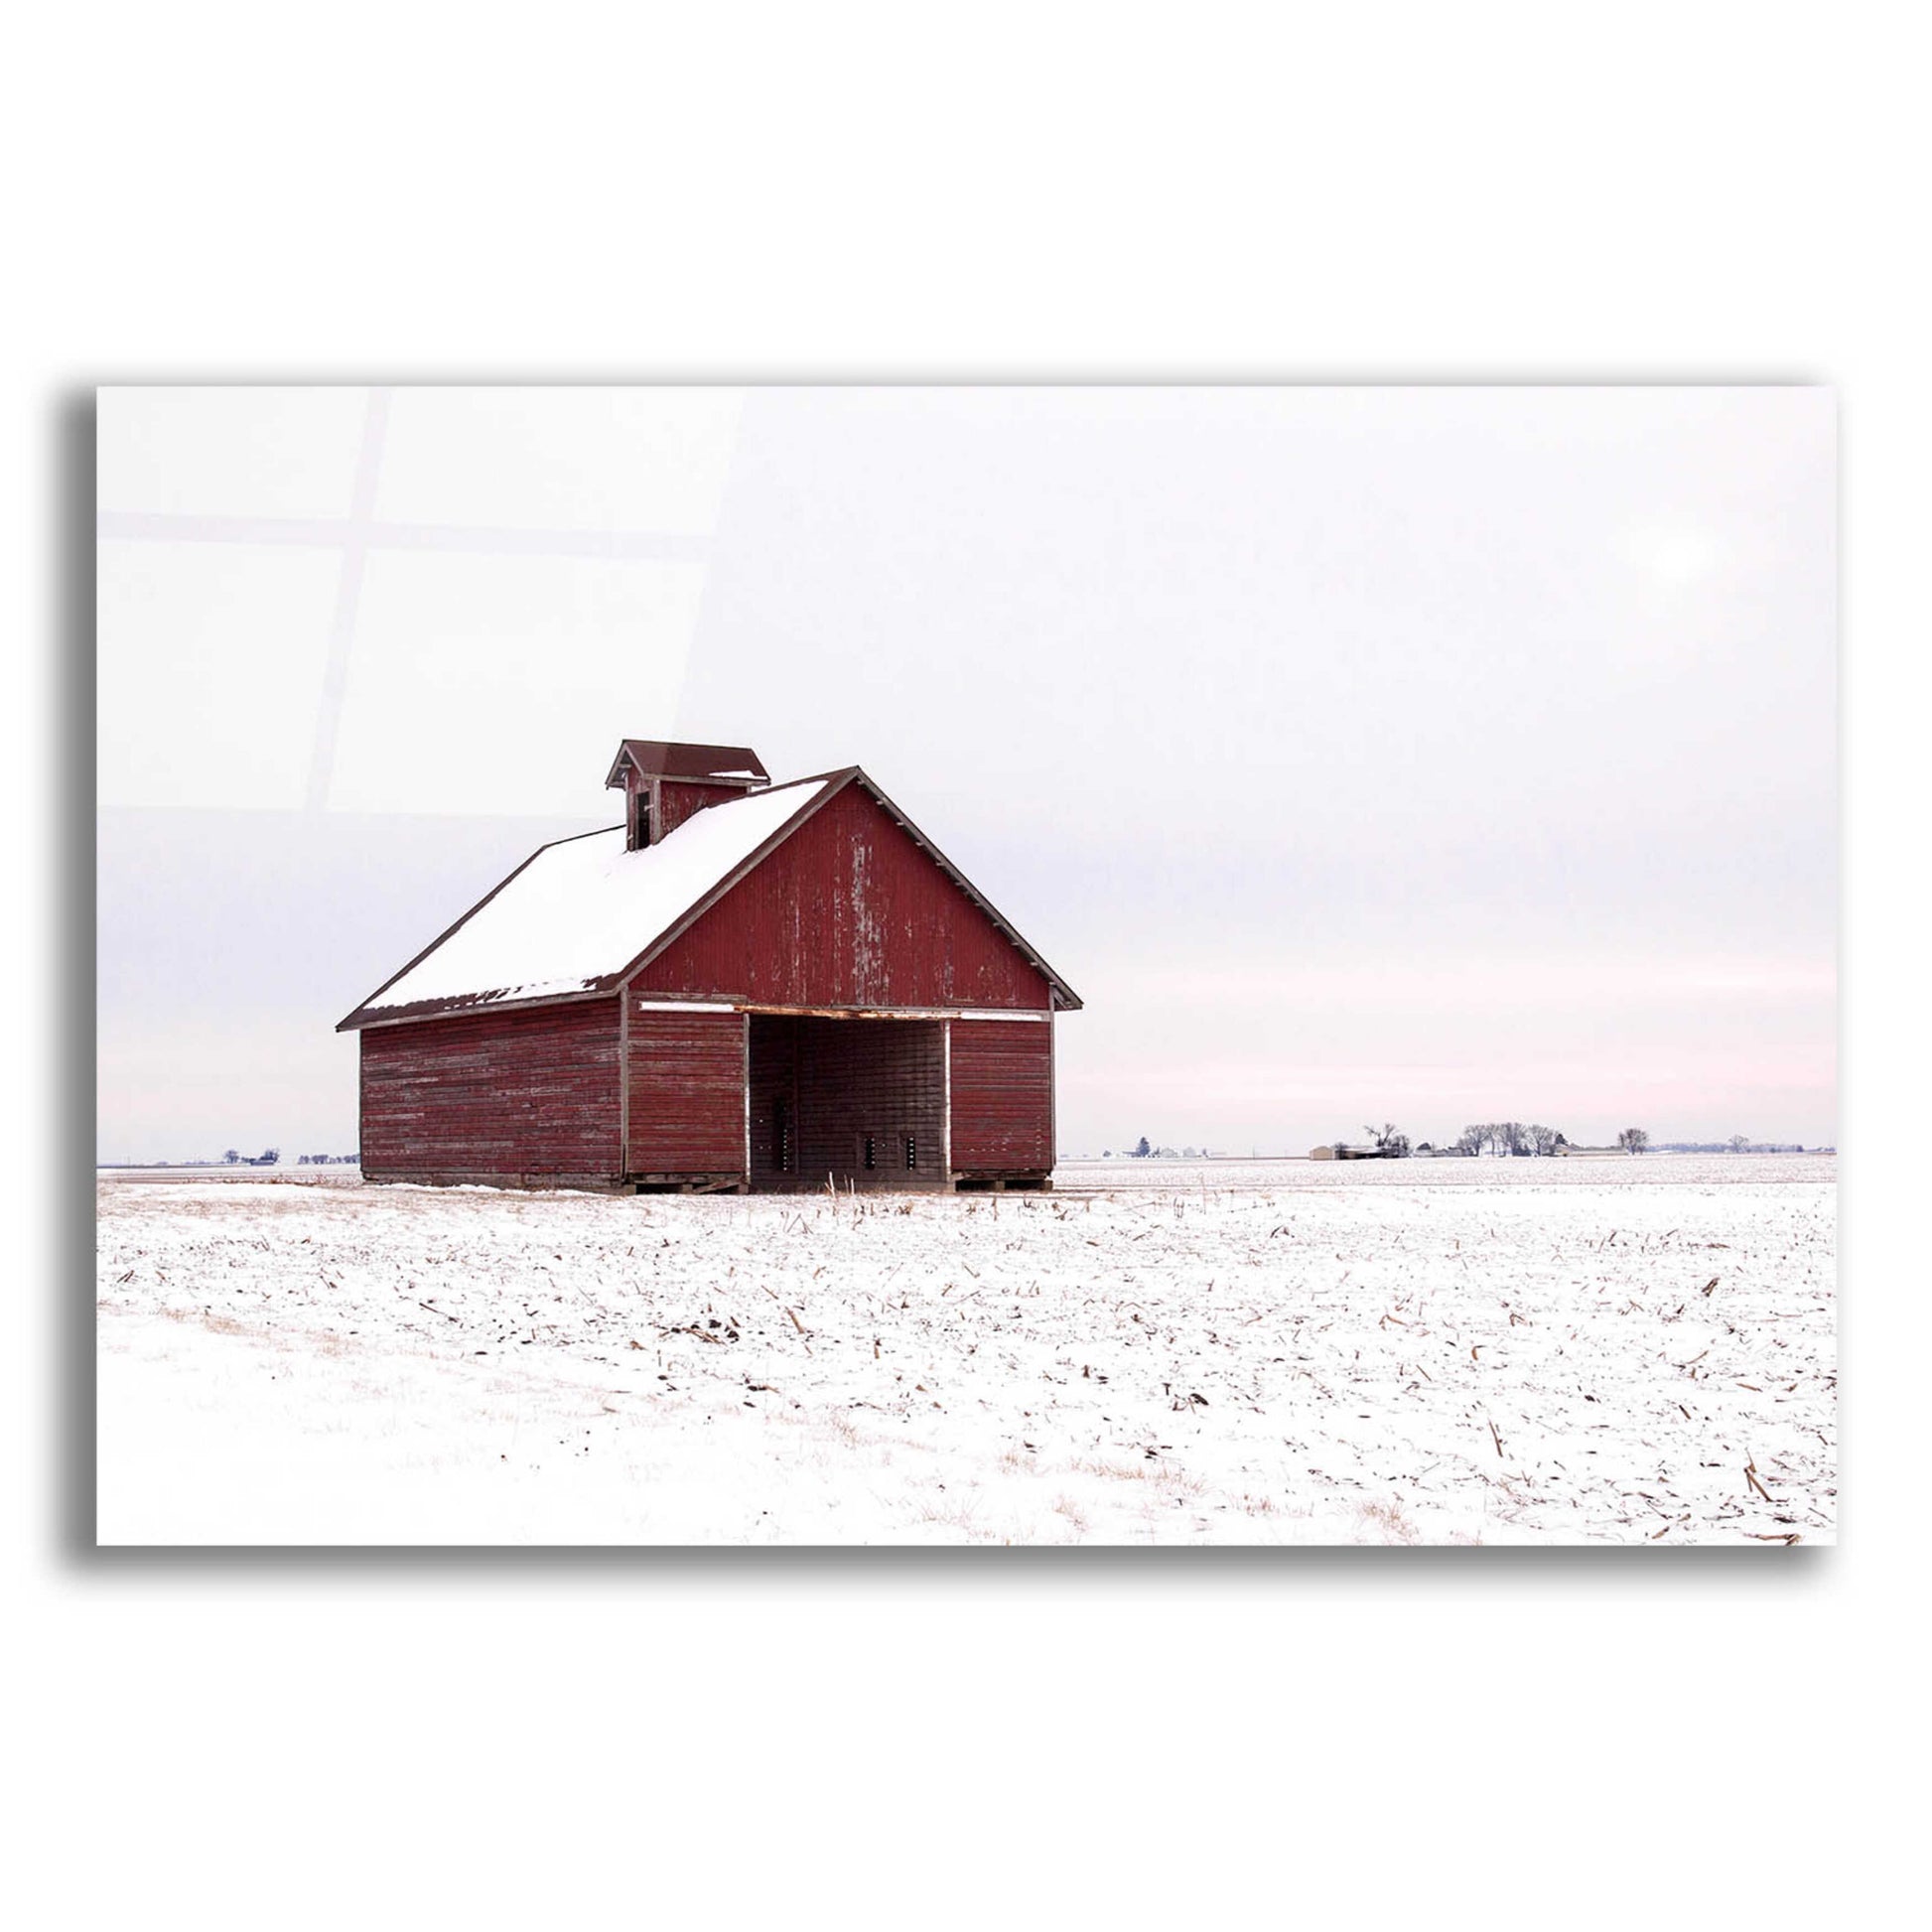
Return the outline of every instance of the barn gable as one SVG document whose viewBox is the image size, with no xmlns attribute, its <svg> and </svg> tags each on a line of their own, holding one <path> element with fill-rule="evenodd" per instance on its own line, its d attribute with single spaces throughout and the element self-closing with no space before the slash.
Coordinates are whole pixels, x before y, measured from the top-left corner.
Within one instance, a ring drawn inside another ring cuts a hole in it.
<svg viewBox="0 0 1932 1932">
<path fill-rule="evenodd" d="M 857 769 L 678 931 L 653 945 L 627 979 L 632 992 L 674 998 L 730 997 L 772 1008 L 1054 1009 L 1079 1006 L 1078 998 L 867 777 Z"/>
<path fill-rule="evenodd" d="M 792 1005 L 1078 1008 L 1077 995 L 857 766 L 712 804 L 638 850 L 622 826 L 546 846 L 339 1024 L 339 1031 L 467 1011 L 593 997 L 621 987 Z"/>
</svg>

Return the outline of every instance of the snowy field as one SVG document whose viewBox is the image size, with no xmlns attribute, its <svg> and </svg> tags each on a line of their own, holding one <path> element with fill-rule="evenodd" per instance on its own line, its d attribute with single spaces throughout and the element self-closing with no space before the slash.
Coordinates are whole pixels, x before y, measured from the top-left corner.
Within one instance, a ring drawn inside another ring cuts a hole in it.
<svg viewBox="0 0 1932 1932">
<path fill-rule="evenodd" d="M 1730 1544 L 1833 1541 L 1836 1516 L 1835 1161 L 1825 1157 L 1649 1157 L 1637 1160 L 1064 1164 L 1050 1196 L 618 1197 L 363 1186 L 342 1169 L 241 1180 L 105 1178 L 98 1188 L 98 1535 L 101 1543 Z"/>
</svg>

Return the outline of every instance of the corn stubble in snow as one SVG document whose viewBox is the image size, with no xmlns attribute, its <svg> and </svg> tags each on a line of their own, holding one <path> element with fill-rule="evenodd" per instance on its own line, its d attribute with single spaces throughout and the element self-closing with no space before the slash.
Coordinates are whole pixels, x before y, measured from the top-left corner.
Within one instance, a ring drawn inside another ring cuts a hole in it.
<svg viewBox="0 0 1932 1932">
<path fill-rule="evenodd" d="M 99 1535 L 103 1542 L 422 1543 L 1776 1544 L 1833 1541 L 1836 1512 L 1835 1163 L 1821 1158 L 1652 1157 L 1641 1161 L 1358 1164 L 1069 1164 L 1051 1195 L 640 1197 L 228 1182 L 99 1188 Z"/>
</svg>

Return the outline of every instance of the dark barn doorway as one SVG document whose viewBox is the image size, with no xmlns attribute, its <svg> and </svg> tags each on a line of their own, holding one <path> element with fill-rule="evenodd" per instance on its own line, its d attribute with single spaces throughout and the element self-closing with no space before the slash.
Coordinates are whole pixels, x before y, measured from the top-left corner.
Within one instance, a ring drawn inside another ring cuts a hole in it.
<svg viewBox="0 0 1932 1932">
<path fill-rule="evenodd" d="M 950 1183 L 945 1165 L 945 1046 L 944 1022 L 751 1015 L 749 1064 L 752 1184 L 759 1188 L 822 1187 L 829 1176 L 840 1185 L 941 1187 Z"/>
</svg>

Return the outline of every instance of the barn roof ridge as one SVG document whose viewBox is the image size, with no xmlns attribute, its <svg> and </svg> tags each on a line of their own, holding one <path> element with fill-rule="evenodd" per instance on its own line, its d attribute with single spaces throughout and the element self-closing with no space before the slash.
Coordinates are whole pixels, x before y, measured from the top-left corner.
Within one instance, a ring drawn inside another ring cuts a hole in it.
<svg viewBox="0 0 1932 1932">
<path fill-rule="evenodd" d="M 389 978 L 336 1026 L 339 1033 L 373 1024 L 602 997 L 617 991 L 679 939 L 696 921 L 836 797 L 856 781 L 1048 982 L 1052 1008 L 1077 1011 L 1083 1004 L 1068 984 L 862 767 L 850 764 L 751 791 L 742 799 L 711 807 L 701 816 L 723 815 L 803 787 L 817 787 L 795 810 L 692 898 L 640 951 L 615 972 L 583 977 L 575 985 L 520 998 L 515 987 L 481 988 L 383 1007 L 376 1002 L 452 939 L 544 854 L 565 845 L 623 831 L 621 826 L 604 827 L 542 844 L 448 928 Z"/>
</svg>

